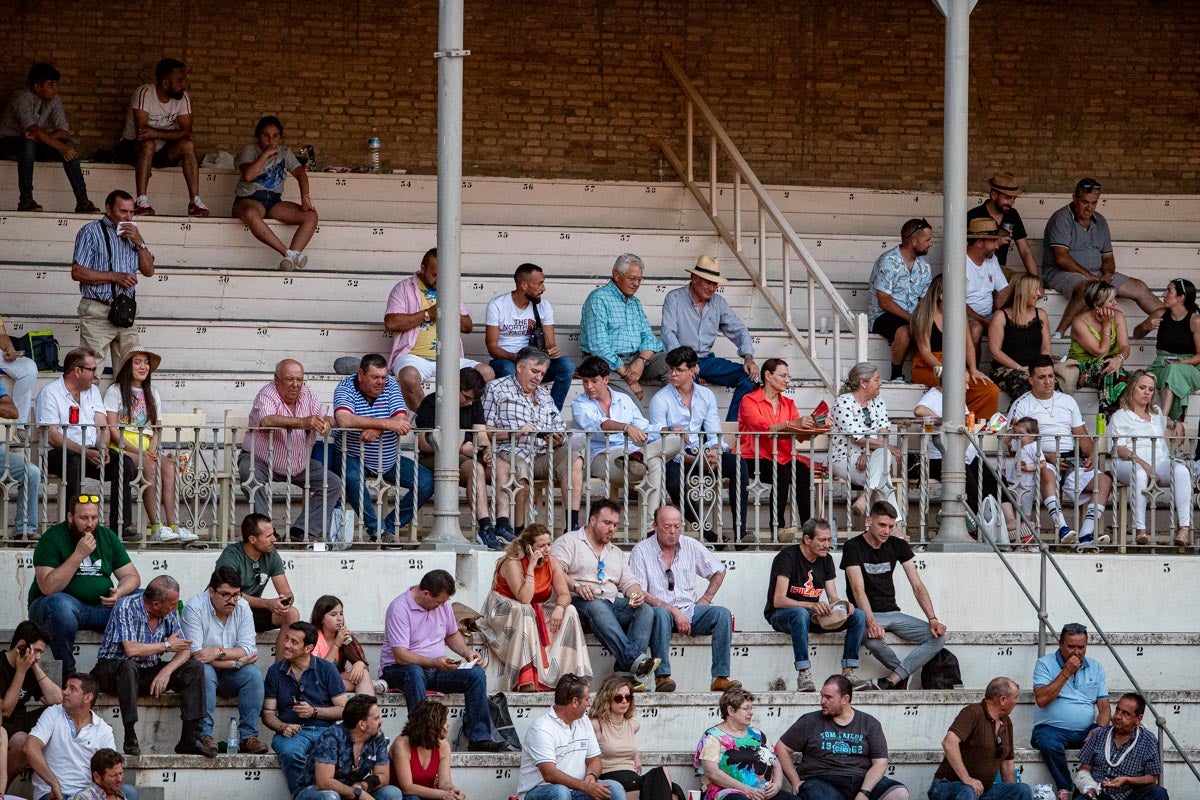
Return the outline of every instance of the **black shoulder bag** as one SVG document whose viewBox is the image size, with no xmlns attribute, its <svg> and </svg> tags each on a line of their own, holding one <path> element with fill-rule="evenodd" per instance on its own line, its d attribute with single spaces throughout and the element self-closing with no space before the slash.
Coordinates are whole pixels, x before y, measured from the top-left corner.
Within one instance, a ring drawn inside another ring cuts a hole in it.
<svg viewBox="0 0 1200 800">
<path fill-rule="evenodd" d="M 532 303 L 535 325 L 534 329 L 530 332 L 529 343 L 529 347 L 539 350 L 543 352 L 547 352 L 547 345 L 545 332 L 543 328 L 538 308 L 538 301 L 534 300 L 530 302 Z"/>
<path fill-rule="evenodd" d="M 108 320 L 114 327 L 123 328 L 133 327 L 136 318 L 137 308 L 135 297 L 131 294 L 118 293 L 120 288 L 118 284 L 112 283 L 112 298 L 109 309 Z M 115 272 L 112 246 L 107 231 L 101 227 L 108 257 L 109 271 Z"/>
</svg>

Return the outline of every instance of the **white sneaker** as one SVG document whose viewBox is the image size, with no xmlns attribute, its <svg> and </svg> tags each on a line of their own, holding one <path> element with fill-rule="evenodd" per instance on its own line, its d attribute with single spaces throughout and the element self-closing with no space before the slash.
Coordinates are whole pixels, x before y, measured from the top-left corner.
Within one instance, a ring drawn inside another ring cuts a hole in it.
<svg viewBox="0 0 1200 800">
<path fill-rule="evenodd" d="M 1051 336 L 1052 341 L 1062 341 L 1064 338 L 1064 334 L 1059 331 L 1054 331 Z"/>
<path fill-rule="evenodd" d="M 305 269 L 308 261 L 308 256 L 301 251 L 289 251 L 289 254 L 297 270 Z"/>
<path fill-rule="evenodd" d="M 288 251 L 280 261 L 278 267 L 279 271 L 293 271 L 295 268 L 295 264 L 291 256 L 292 251 Z"/>
<path fill-rule="evenodd" d="M 180 542 L 184 544 L 196 541 L 200 538 L 189 529 L 183 526 L 177 526 L 174 527 L 174 531 Z"/>
<path fill-rule="evenodd" d="M 389 688 L 387 682 L 381 679 L 378 679 L 373 682 L 373 687 L 377 695 L 378 694 L 388 694 Z"/>
<path fill-rule="evenodd" d="M 148 541 L 154 543 L 164 543 L 173 542 L 179 539 L 179 535 L 169 526 L 155 523 L 152 527 L 150 536 Z"/>
</svg>

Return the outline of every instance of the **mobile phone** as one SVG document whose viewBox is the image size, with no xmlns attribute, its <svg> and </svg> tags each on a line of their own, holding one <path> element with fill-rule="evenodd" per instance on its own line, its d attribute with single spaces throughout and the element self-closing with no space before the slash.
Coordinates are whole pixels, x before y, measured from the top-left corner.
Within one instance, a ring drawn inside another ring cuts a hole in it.
<svg viewBox="0 0 1200 800">
<path fill-rule="evenodd" d="M 17 649 L 20 656 L 24 656 L 27 654 L 29 647 L 28 645 L 23 643 L 24 644 L 19 645 Z"/>
<path fill-rule="evenodd" d="M 293 601 L 293 597 L 285 597 L 280 599 L 280 603 L 285 607 L 287 607 L 291 605 Z"/>
</svg>

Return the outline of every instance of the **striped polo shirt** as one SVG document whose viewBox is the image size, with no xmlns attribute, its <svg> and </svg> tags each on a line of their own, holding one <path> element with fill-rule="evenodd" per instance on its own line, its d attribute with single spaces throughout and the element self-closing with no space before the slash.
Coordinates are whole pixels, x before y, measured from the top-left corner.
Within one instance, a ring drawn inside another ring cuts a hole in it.
<svg viewBox="0 0 1200 800">
<path fill-rule="evenodd" d="M 383 393 L 372 403 L 368 402 L 357 387 L 357 376 L 352 375 L 342 380 L 334 391 L 334 411 L 345 410 L 358 416 L 380 419 L 388 419 L 407 412 L 402 393 L 395 379 L 389 376 Z M 355 430 L 344 430 L 338 432 L 338 448 L 348 458 L 361 459 L 365 468 L 376 475 L 385 472 L 394 466 L 397 458 L 398 434 L 392 431 L 383 431 L 374 442 L 362 443 L 360 431 Z"/>
<path fill-rule="evenodd" d="M 138 253 L 128 241 L 118 236 L 115 224 L 105 216 L 81 227 L 76 237 L 73 258 L 74 263 L 93 270 L 136 274 L 139 269 Z M 110 283 L 95 285 L 80 283 L 81 295 L 85 299 L 111 303 L 115 287 L 121 294 L 134 295 L 135 289 L 116 287 Z M 107 248 L 105 242 L 106 237 L 108 241 Z M 111 250 L 111 263 L 109 254 Z"/>
</svg>

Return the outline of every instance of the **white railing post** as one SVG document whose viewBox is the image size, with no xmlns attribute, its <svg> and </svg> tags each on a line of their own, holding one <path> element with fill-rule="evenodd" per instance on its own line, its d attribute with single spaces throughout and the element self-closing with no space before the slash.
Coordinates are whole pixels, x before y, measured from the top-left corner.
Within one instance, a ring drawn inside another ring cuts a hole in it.
<svg viewBox="0 0 1200 800">
<path fill-rule="evenodd" d="M 713 221 L 717 221 L 719 217 L 717 205 L 717 140 L 716 133 L 710 129 L 709 168 L 709 196 L 710 194 L 709 207 L 710 217 Z"/>
<path fill-rule="evenodd" d="M 692 181 L 694 178 L 694 110 L 690 98 L 686 102 L 686 148 L 687 170 L 686 176 L 688 181 Z"/>
<path fill-rule="evenodd" d="M 735 249 L 737 253 L 743 253 L 742 238 L 742 217 L 741 194 L 741 172 L 735 167 L 734 171 L 733 194 L 734 230 Z"/>
</svg>

